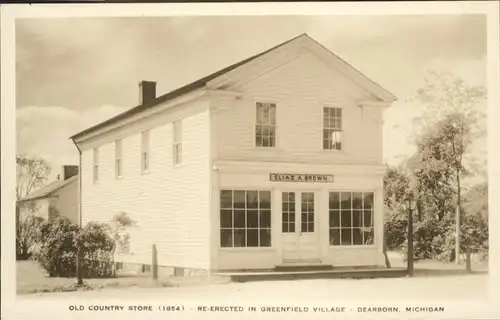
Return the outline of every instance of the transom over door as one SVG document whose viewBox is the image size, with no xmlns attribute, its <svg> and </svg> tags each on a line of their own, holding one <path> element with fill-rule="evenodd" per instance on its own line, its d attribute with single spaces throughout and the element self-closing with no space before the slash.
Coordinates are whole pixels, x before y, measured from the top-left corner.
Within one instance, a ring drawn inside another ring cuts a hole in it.
<svg viewBox="0 0 500 320">
<path fill-rule="evenodd" d="M 282 192 L 282 255 L 284 263 L 303 262 L 319 262 L 319 252 L 317 236 L 316 215 L 316 205 L 314 192 Z"/>
</svg>

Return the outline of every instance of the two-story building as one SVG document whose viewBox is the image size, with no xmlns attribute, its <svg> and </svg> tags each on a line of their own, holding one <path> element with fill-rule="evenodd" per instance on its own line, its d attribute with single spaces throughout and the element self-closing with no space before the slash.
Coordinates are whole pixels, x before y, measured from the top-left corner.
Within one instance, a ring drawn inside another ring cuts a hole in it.
<svg viewBox="0 0 500 320">
<path fill-rule="evenodd" d="M 48 220 L 60 216 L 68 218 L 72 223 L 78 223 L 79 218 L 78 203 L 78 173 L 79 167 L 74 165 L 63 165 L 61 173 L 57 177 L 57 179 L 33 191 L 27 196 L 19 201 L 20 216 L 21 220 L 30 215 L 37 216 Z"/>
<path fill-rule="evenodd" d="M 228 270 L 270 269 L 286 265 L 383 266 L 383 189 L 382 132 L 383 112 L 396 98 L 307 35 L 303 34 L 262 53 L 164 95 L 156 96 L 155 82 L 143 81 L 140 85 L 140 105 L 71 137 L 81 154 L 81 222 L 96 221 L 109 222 L 114 214 L 125 211 L 137 224 L 130 229 L 130 250 L 117 256 L 117 261 L 150 265 L 152 244 L 157 244 L 159 266 L 213 271 Z"/>
</svg>

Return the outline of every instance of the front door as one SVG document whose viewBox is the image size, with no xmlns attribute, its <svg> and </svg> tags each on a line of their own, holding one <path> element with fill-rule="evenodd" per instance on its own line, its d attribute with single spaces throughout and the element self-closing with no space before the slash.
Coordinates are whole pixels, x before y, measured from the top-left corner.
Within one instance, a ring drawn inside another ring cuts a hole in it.
<svg viewBox="0 0 500 320">
<path fill-rule="evenodd" d="M 320 262 L 319 257 L 319 253 L 316 220 L 316 205 L 314 192 L 282 192 L 282 251 L 283 263 L 316 263 Z"/>
</svg>

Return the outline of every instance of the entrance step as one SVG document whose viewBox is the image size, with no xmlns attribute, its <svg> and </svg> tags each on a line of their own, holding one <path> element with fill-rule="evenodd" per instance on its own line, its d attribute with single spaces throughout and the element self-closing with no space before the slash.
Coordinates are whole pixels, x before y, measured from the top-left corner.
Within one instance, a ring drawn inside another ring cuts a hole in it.
<svg viewBox="0 0 500 320">
<path fill-rule="evenodd" d="M 407 275 L 407 271 L 406 268 L 368 268 L 333 268 L 325 270 L 289 271 L 277 271 L 276 269 L 264 271 L 251 270 L 238 272 L 232 271 L 217 272 L 216 275 L 229 277 L 231 281 L 238 282 L 265 281 L 290 280 L 309 279 L 318 279 L 347 278 L 356 279 L 379 278 L 390 278 L 403 277 Z"/>
<path fill-rule="evenodd" d="M 282 272 L 307 271 L 315 271 L 330 270 L 334 269 L 332 265 L 317 264 L 287 264 L 285 265 L 280 265 L 275 267 L 275 271 L 279 272 L 284 271 Z"/>
</svg>

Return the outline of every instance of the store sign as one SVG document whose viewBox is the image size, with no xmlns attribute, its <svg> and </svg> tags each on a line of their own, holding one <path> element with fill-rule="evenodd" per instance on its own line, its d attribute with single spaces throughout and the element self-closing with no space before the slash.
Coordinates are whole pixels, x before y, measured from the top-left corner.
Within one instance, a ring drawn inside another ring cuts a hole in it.
<svg viewBox="0 0 500 320">
<path fill-rule="evenodd" d="M 274 173 L 270 173 L 270 181 L 289 182 L 328 182 L 334 182 L 334 175 L 316 174 L 290 174 Z"/>
</svg>

